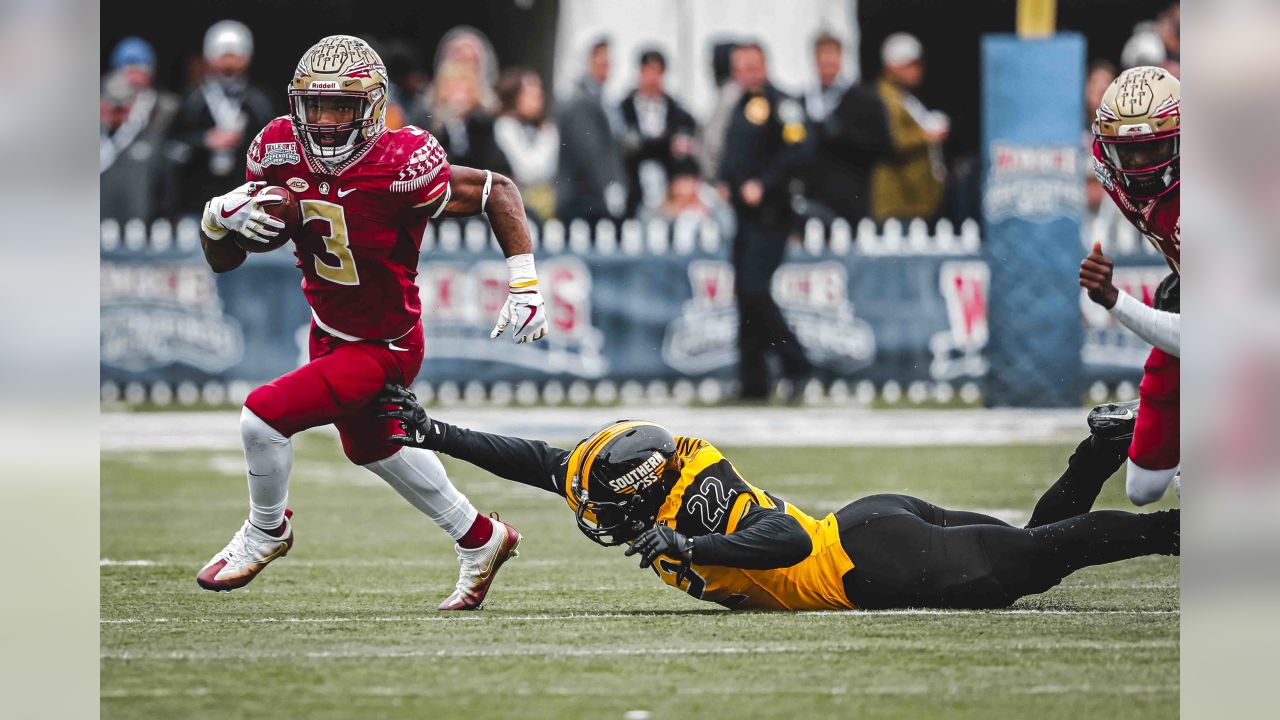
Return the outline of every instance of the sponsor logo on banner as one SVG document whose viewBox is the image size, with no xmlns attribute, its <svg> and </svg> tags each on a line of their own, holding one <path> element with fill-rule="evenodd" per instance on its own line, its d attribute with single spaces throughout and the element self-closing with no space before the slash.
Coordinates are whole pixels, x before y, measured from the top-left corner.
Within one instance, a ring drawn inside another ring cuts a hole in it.
<svg viewBox="0 0 1280 720">
<path fill-rule="evenodd" d="M 774 275 L 770 291 L 812 362 L 838 372 L 853 372 L 871 364 L 875 357 L 875 339 L 870 324 L 854 316 L 854 306 L 848 296 L 848 279 L 846 267 L 838 261 L 813 263 L 785 263 Z M 668 325 L 663 344 L 663 360 L 671 367 L 685 374 L 702 374 L 737 364 L 738 313 L 734 297 L 733 268 L 728 262 L 717 260 L 698 260 L 690 263 L 689 270 L 692 298 L 685 304 L 679 317 Z"/>
<path fill-rule="evenodd" d="M 990 148 L 990 168 L 983 196 L 985 220 L 990 223 L 1013 218 L 1037 222 L 1043 222 L 1066 216 L 1078 217 L 1084 208 L 1083 153 L 1079 148 L 1072 146 L 1027 146 L 996 142 Z"/>
<path fill-rule="evenodd" d="M 263 156 L 259 164 L 263 167 L 275 165 L 291 165 L 301 162 L 296 142 L 284 142 L 282 143 L 266 143 Z"/>
<path fill-rule="evenodd" d="M 603 353 L 603 333 L 591 324 L 591 275 L 586 265 L 577 257 L 554 257 L 540 262 L 539 274 L 547 306 L 549 327 L 546 338 L 515 351 L 511 342 L 509 329 L 500 339 L 490 339 L 489 334 L 508 295 L 508 270 L 505 261 L 497 260 L 464 263 L 434 261 L 419 268 L 418 281 L 423 308 L 423 321 L 427 336 L 424 378 L 430 377 L 430 361 L 489 362 L 520 367 L 548 374 L 564 374 L 585 378 L 600 378 L 608 373 L 608 362 Z"/>
<path fill-rule="evenodd" d="M 1085 325 L 1082 359 L 1087 364 L 1142 369 L 1151 350 L 1151 346 L 1116 320 L 1109 311 L 1088 298 L 1086 291 L 1080 289 L 1080 305 Z M 1115 267 L 1113 283 L 1118 288 L 1149 306 L 1153 304 L 1156 291 L 1160 283 L 1169 273 L 1167 266 Z"/>
<path fill-rule="evenodd" d="M 130 372 L 144 372 L 176 364 L 215 374 L 241 362 L 244 347 L 241 326 L 234 318 L 224 315 L 212 274 L 204 266 L 191 264 L 147 264 L 102 262 L 100 274 L 100 353 L 102 366 Z"/>
<path fill-rule="evenodd" d="M 948 261 L 941 264 L 939 271 L 939 290 L 946 306 L 948 328 L 933 335 L 929 344 L 933 359 L 930 365 L 930 376 L 935 380 L 950 380 L 962 377 L 976 377 L 986 374 L 988 367 L 985 351 L 989 337 L 987 300 L 990 283 L 989 267 L 983 261 Z"/>
</svg>

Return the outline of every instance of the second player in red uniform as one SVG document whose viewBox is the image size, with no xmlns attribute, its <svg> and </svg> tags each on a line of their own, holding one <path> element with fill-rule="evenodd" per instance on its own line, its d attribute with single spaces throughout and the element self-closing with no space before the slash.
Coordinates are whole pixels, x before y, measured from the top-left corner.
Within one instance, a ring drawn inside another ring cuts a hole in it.
<svg viewBox="0 0 1280 720">
<path fill-rule="evenodd" d="M 420 298 L 415 282 L 421 237 L 428 221 L 486 213 L 510 268 L 510 292 L 491 337 L 498 337 L 510 326 L 517 344 L 544 337 L 547 325 L 520 194 L 509 179 L 488 171 L 449 165 L 444 149 L 431 134 L 412 126 L 390 132 L 385 126 L 388 80 L 383 62 L 363 39 L 341 35 L 326 37 L 305 53 L 289 85 L 290 114 L 273 120 L 258 135 L 248 151 L 246 184 L 207 203 L 202 224 L 205 256 L 215 273 L 233 270 L 245 260 L 246 252 L 226 237 L 234 231 L 250 242 L 274 237 L 284 225 L 269 214 L 271 200 L 253 196 L 264 183 L 288 187 L 299 200 L 303 224 L 293 238 L 303 292 L 313 312 L 308 363 L 250 392 L 240 418 L 250 490 L 250 517 L 227 545 L 196 576 L 206 590 L 230 590 L 248 584 L 269 562 L 287 553 L 294 542 L 290 514 L 286 512 L 292 434 L 324 424 L 336 425 L 348 460 L 377 474 L 455 539 L 461 567 L 455 591 L 439 606 L 443 611 L 479 608 L 498 569 L 515 551 L 521 535 L 508 525 L 480 514 L 452 484 L 434 453 L 388 444 L 389 423 L 376 418 L 373 402 L 385 383 L 412 384 L 425 357 Z"/>
<path fill-rule="evenodd" d="M 1126 491 L 1132 501 L 1140 505 L 1158 500 L 1177 476 L 1180 459 L 1179 423 L 1180 333 L 1179 273 L 1180 268 L 1180 82 L 1171 74 L 1159 67 L 1137 67 L 1125 71 L 1110 85 L 1096 111 L 1094 157 L 1098 180 L 1127 219 L 1162 252 L 1172 272 L 1157 289 L 1153 308 L 1113 286 L 1113 264 L 1097 243 L 1080 267 L 1080 283 L 1091 299 L 1107 308 L 1121 323 L 1153 345 L 1139 390 L 1139 403 L 1114 409 L 1117 413 L 1138 412 L 1127 467 Z"/>
</svg>

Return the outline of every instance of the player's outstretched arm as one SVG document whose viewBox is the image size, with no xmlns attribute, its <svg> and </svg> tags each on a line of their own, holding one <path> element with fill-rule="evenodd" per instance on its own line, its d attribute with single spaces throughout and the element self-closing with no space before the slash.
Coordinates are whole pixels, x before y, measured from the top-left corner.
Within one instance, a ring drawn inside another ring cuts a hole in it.
<svg viewBox="0 0 1280 720">
<path fill-rule="evenodd" d="M 428 204 L 425 209 L 431 216 L 458 217 L 486 214 L 498 243 L 507 259 L 510 280 L 508 297 L 490 337 L 497 338 L 511 325 L 513 340 L 518 343 L 537 341 L 545 336 L 548 328 L 544 302 L 540 292 L 532 252 L 532 246 L 521 196 L 514 182 L 499 173 L 456 165 L 451 167 L 449 185 L 442 197 Z"/>
<path fill-rule="evenodd" d="M 398 385 L 387 385 L 377 401 L 385 407 L 378 416 L 400 421 L 405 433 L 388 438 L 392 443 L 438 451 L 472 464 L 500 477 L 561 495 L 565 494 L 564 478 L 568 452 L 539 441 L 480 432 L 458 427 L 429 417 L 412 392 Z"/>
</svg>

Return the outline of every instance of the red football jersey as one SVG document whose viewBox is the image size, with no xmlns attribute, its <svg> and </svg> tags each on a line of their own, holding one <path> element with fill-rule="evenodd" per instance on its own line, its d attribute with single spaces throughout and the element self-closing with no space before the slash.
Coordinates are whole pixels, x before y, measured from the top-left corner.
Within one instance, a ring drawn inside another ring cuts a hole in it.
<svg viewBox="0 0 1280 720">
<path fill-rule="evenodd" d="M 345 339 L 392 340 L 405 335 L 421 320 L 420 292 L 415 284 L 421 239 L 428 217 L 415 208 L 445 193 L 451 175 L 444 149 L 430 133 L 412 126 L 386 132 L 331 169 L 304 152 L 289 117 L 281 116 L 264 127 L 248 149 L 246 178 L 289 188 L 300 200 L 303 224 L 294 241 L 298 267 L 303 271 L 302 289 L 321 328 Z"/>
<path fill-rule="evenodd" d="M 1153 245 L 1162 252 L 1174 273 L 1180 274 L 1180 185 L 1174 187 L 1164 195 L 1153 200 L 1139 201 L 1131 199 L 1121 192 L 1111 170 L 1102 163 L 1099 144 L 1095 140 L 1093 148 L 1095 174 L 1102 186 L 1125 216 Z"/>
</svg>

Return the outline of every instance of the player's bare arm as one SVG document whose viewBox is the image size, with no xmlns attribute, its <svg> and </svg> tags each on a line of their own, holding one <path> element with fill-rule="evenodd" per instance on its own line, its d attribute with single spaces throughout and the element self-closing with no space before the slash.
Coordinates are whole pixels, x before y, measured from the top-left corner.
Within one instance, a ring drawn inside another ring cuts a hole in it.
<svg viewBox="0 0 1280 720">
<path fill-rule="evenodd" d="M 227 272 L 241 266 L 249 253 L 229 237 L 233 231 L 249 241 L 267 243 L 286 226 L 283 222 L 267 213 L 263 208 L 281 201 L 268 195 L 256 195 L 257 191 L 265 187 L 266 182 L 248 182 L 223 195 L 212 198 L 205 204 L 201 224 L 201 245 L 207 262 L 215 273 Z"/>
<path fill-rule="evenodd" d="M 1118 298 L 1118 290 L 1113 283 L 1114 262 L 1102 252 L 1101 243 L 1095 242 L 1091 252 L 1080 265 L 1079 280 L 1081 287 L 1085 288 L 1088 295 L 1092 301 L 1108 309 L 1114 307 Z"/>
<path fill-rule="evenodd" d="M 422 210 L 432 217 L 467 217 L 480 214 L 487 215 L 497 241 L 507 259 L 510 276 L 510 293 L 490 337 L 499 337 L 509 325 L 513 328 L 513 340 L 518 343 L 537 341 L 547 334 L 547 322 L 543 299 L 539 288 L 532 252 L 532 246 L 521 196 L 514 182 L 501 174 L 462 166 L 452 166 L 450 182 L 443 193 L 422 206 Z"/>
</svg>

